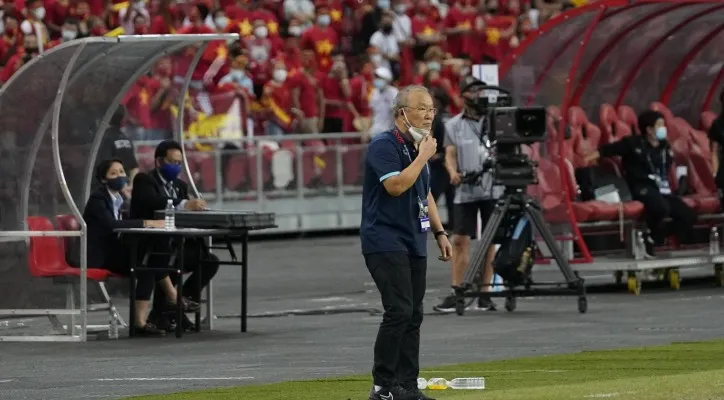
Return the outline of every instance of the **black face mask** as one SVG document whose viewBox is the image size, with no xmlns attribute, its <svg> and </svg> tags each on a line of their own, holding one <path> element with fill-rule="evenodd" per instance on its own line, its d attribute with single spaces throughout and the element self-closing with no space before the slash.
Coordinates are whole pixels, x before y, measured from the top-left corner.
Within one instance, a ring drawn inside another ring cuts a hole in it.
<svg viewBox="0 0 724 400">
<path fill-rule="evenodd" d="M 38 53 L 38 48 L 36 47 L 25 47 L 24 49 L 27 54 L 29 54 L 33 55 Z"/>
<path fill-rule="evenodd" d="M 383 25 L 382 28 L 382 32 L 386 34 L 390 34 L 392 31 L 392 25 Z"/>
<path fill-rule="evenodd" d="M 498 10 L 498 8 L 488 8 L 488 11 L 489 13 L 494 15 L 497 14 Z"/>
</svg>

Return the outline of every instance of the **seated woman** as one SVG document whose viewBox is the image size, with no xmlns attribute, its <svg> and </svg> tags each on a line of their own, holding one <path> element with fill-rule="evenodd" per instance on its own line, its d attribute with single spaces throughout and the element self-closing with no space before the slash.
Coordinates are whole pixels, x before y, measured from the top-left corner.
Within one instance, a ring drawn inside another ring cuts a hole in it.
<svg viewBox="0 0 724 400">
<path fill-rule="evenodd" d="M 676 226 L 675 233 L 684 240 L 690 232 L 697 218 L 694 210 L 686 204 L 680 196 L 672 192 L 669 180 L 669 172 L 673 162 L 673 153 L 666 138 L 667 132 L 664 116 L 657 112 L 648 109 L 639 115 L 638 120 L 641 136 L 627 136 L 618 141 L 601 146 L 598 151 L 585 158 L 588 163 L 593 162 L 602 157 L 621 156 L 622 172 L 627 182 L 634 200 L 643 203 L 649 231 L 645 242 L 647 255 L 652 256 L 654 243 L 662 243 L 666 236 L 673 233 L 663 222 L 669 216 L 672 220 L 672 226 Z"/>
<path fill-rule="evenodd" d="M 124 201 L 123 193 L 128 196 L 128 179 L 121 161 L 113 159 L 101 162 L 96 169 L 96 177 L 103 185 L 91 194 L 85 207 L 83 218 L 87 225 L 88 240 L 87 247 L 87 260 L 89 267 L 105 269 L 121 275 L 129 275 L 130 267 L 129 249 L 113 230 L 120 228 L 164 228 L 164 220 L 123 220 L 121 212 L 121 207 Z M 146 321 L 150 306 L 150 300 L 155 283 L 159 282 L 170 302 L 175 306 L 177 297 L 176 290 L 166 272 L 143 272 L 137 274 L 136 299 L 136 320 L 131 322 L 138 336 L 162 336 L 166 333 Z M 191 312 L 198 310 L 199 304 L 184 299 L 184 311 Z"/>
</svg>

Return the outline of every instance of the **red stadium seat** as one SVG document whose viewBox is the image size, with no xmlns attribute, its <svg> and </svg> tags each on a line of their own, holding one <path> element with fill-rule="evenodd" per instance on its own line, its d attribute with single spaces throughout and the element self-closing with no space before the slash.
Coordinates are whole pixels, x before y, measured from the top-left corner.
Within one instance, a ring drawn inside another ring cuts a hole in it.
<svg viewBox="0 0 724 400">
<path fill-rule="evenodd" d="M 699 130 L 693 129 L 690 131 L 691 139 L 691 143 L 692 149 L 694 149 L 708 160 L 711 161 L 711 151 L 710 142 L 708 136 L 706 132 Z"/>
<path fill-rule="evenodd" d="M 234 154 L 228 157 L 225 167 L 225 181 L 224 183 L 225 189 L 233 191 L 248 189 L 255 190 L 256 188 L 251 182 L 250 171 L 251 169 L 249 159 L 249 155 L 245 154 Z"/>
<path fill-rule="evenodd" d="M 599 110 L 599 124 L 602 134 L 602 139 L 601 144 L 606 144 L 614 141 L 613 138 L 616 137 L 617 129 L 617 124 L 619 121 L 618 115 L 616 113 L 615 109 L 612 105 L 608 104 L 602 104 Z"/>
<path fill-rule="evenodd" d="M 348 147 L 342 155 L 343 165 L 343 181 L 344 185 L 354 185 L 359 183 L 359 180 L 362 175 L 361 173 L 363 166 L 363 151 L 362 146 L 357 146 L 353 145 Z"/>
<path fill-rule="evenodd" d="M 80 269 L 71 267 L 67 263 L 62 242 L 59 238 L 48 236 L 30 237 L 30 244 L 28 260 L 30 274 L 35 277 L 55 277 L 80 276 Z M 48 218 L 36 216 L 29 216 L 27 222 L 29 231 L 53 231 L 54 227 Z M 87 268 L 87 278 L 98 281 L 103 281 L 114 274 L 106 270 L 93 268 Z"/>
<path fill-rule="evenodd" d="M 667 106 L 662 103 L 658 102 L 652 102 L 649 108 L 654 111 L 661 113 L 664 117 L 668 125 L 669 121 L 670 121 L 674 119 L 674 115 L 673 114 Z"/>
<path fill-rule="evenodd" d="M 636 134 L 640 134 L 637 121 L 637 115 L 632 107 L 624 105 L 619 106 L 617 111 L 619 120 L 623 122 L 630 128 L 631 132 L 635 132 Z"/>
<path fill-rule="evenodd" d="M 703 129 L 703 130 L 708 131 L 715 120 L 716 120 L 717 116 L 714 112 L 710 111 L 706 111 L 701 114 L 701 125 Z"/>
<path fill-rule="evenodd" d="M 59 229 L 63 231 L 77 231 L 81 229 L 80 225 L 76 219 L 73 215 L 67 215 L 65 214 L 56 216 L 56 223 Z M 63 254 L 67 254 L 67 250 L 71 248 L 74 237 L 65 237 L 59 238 L 60 242 L 61 250 Z"/>
</svg>

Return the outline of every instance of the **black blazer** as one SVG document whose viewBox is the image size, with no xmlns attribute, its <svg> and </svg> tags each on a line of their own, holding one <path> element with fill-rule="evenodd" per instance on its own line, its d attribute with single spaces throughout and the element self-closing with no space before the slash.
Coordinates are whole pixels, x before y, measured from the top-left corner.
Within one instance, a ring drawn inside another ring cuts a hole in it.
<svg viewBox="0 0 724 400">
<path fill-rule="evenodd" d="M 89 268 L 102 268 L 121 258 L 125 259 L 125 251 L 117 234 L 113 229 L 122 228 L 143 228 L 143 220 L 139 219 L 122 220 L 116 220 L 114 216 L 113 203 L 110 193 L 104 188 L 100 188 L 92 193 L 84 209 L 83 218 L 87 225 L 87 260 Z"/>
<path fill-rule="evenodd" d="M 156 210 L 165 210 L 169 197 L 164 188 L 164 185 L 159 174 L 155 169 L 148 173 L 140 172 L 136 175 L 134 179 L 131 199 L 130 214 L 131 218 L 146 219 L 156 219 L 154 215 Z M 172 181 L 177 194 L 173 202 L 175 207 L 183 200 L 188 200 L 188 187 L 186 183 L 178 179 Z"/>
</svg>

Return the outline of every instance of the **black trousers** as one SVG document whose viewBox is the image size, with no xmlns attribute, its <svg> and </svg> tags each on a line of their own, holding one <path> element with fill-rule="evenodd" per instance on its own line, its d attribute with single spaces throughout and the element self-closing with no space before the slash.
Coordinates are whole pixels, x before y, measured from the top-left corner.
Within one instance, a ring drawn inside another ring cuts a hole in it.
<svg viewBox="0 0 724 400">
<path fill-rule="evenodd" d="M 661 243 L 669 235 L 674 234 L 681 239 L 685 239 L 689 236 L 696 221 L 697 216 L 694 210 L 689 207 L 678 195 L 665 195 L 660 193 L 657 187 L 640 187 L 633 191 L 633 195 L 634 199 L 643 203 L 647 225 L 651 232 L 653 238 L 657 243 Z M 667 217 L 671 218 L 671 224 L 667 226 L 663 221 Z"/>
<path fill-rule="evenodd" d="M 156 284 L 169 275 L 161 270 L 156 272 L 136 272 L 136 300 L 146 301 L 150 300 Z M 124 243 L 120 249 L 113 254 L 101 268 L 123 276 L 130 276 L 130 251 Z"/>
<path fill-rule="evenodd" d="M 194 301 L 200 301 L 201 295 L 199 289 L 199 281 L 202 289 L 205 288 L 218 271 L 218 257 L 208 251 L 203 241 L 199 239 L 192 239 L 186 241 L 183 255 L 184 259 L 184 272 L 192 272 L 183 284 L 183 295 Z M 153 311 L 160 311 L 165 309 L 167 299 L 157 284 L 156 293 L 158 294 L 154 296 L 153 307 Z M 149 258 L 149 265 L 168 265 L 168 256 L 155 256 Z M 206 261 L 201 267 L 199 273 L 195 272 L 198 264 L 202 259 Z M 178 275 L 174 272 L 169 274 L 170 279 L 175 283 Z"/>
<path fill-rule="evenodd" d="M 366 265 L 380 293 L 384 310 L 383 319 L 378 332 L 374 349 L 374 364 L 372 372 L 375 385 L 387 387 L 394 385 L 416 382 L 419 372 L 420 329 L 423 319 L 423 299 L 426 288 L 426 258 L 411 256 L 405 253 L 388 252 L 365 255 Z"/>
<path fill-rule="evenodd" d="M 436 202 L 443 193 L 445 198 L 448 220 L 447 222 L 449 227 L 454 227 L 454 206 L 455 187 L 450 182 L 450 178 L 444 166 L 440 163 L 431 163 L 431 193 Z"/>
</svg>

